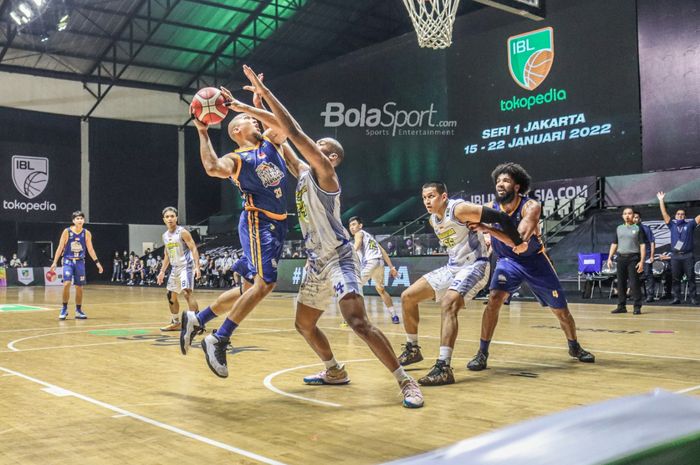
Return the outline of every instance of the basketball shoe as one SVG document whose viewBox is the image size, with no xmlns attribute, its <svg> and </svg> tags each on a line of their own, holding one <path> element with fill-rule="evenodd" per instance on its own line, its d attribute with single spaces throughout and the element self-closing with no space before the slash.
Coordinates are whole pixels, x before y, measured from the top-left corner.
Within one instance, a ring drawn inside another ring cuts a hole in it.
<svg viewBox="0 0 700 465">
<path fill-rule="evenodd" d="M 575 349 L 570 348 L 569 351 L 570 356 L 577 359 L 582 362 L 587 363 L 595 363 L 595 356 L 589 352 L 585 350 L 578 344 Z"/>
<path fill-rule="evenodd" d="M 419 346 L 415 343 L 409 341 L 405 344 L 401 346 L 405 348 L 401 354 L 400 354 L 398 358 L 400 365 L 404 366 L 416 363 L 422 361 L 423 357 Z"/>
<path fill-rule="evenodd" d="M 437 386 L 450 384 L 454 384 L 455 380 L 453 375 L 453 371 L 450 365 L 444 360 L 440 360 L 438 359 L 429 373 L 425 376 L 419 379 L 418 383 L 423 386 Z"/>
<path fill-rule="evenodd" d="M 67 307 L 62 307 L 62 308 L 59 315 L 59 320 L 66 320 L 68 313 Z"/>
<path fill-rule="evenodd" d="M 419 408 L 423 407 L 424 403 L 423 396 L 419 386 L 414 379 L 409 378 L 400 383 L 401 393 L 403 397 L 403 406 L 407 408 Z"/>
<path fill-rule="evenodd" d="M 228 372 L 226 356 L 226 352 L 231 338 L 218 336 L 213 332 L 202 340 L 201 345 L 204 352 L 207 363 L 213 373 L 222 378 L 228 377 Z"/>
<path fill-rule="evenodd" d="M 180 346 L 182 355 L 186 355 L 190 347 L 195 336 L 204 332 L 205 328 L 199 325 L 196 311 L 185 311 L 181 313 L 180 326 Z"/>
<path fill-rule="evenodd" d="M 467 368 L 472 371 L 480 371 L 486 369 L 487 365 L 488 353 L 485 353 L 479 350 L 472 360 L 467 364 Z"/>
<path fill-rule="evenodd" d="M 166 332 L 169 331 L 180 331 L 181 329 L 181 322 L 179 321 L 172 321 L 167 325 L 165 326 L 160 328 L 160 331 Z"/>
<path fill-rule="evenodd" d="M 334 367 L 329 368 L 322 371 L 317 374 L 302 378 L 304 383 L 310 385 L 339 385 L 348 384 L 350 381 L 344 366 L 339 364 Z"/>
<path fill-rule="evenodd" d="M 399 324 L 400 322 L 398 315 L 393 315 L 391 318 L 392 325 L 393 324 Z"/>
<path fill-rule="evenodd" d="M 76 307 L 75 314 L 75 318 L 78 319 L 86 319 L 88 318 L 86 314 L 80 309 L 77 309 Z"/>
</svg>

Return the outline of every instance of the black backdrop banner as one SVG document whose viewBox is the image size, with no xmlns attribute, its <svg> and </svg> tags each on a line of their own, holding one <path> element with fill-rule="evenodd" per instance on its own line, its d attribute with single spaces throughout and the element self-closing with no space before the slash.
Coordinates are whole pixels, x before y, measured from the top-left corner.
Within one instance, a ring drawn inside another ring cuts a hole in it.
<svg viewBox="0 0 700 465">
<path fill-rule="evenodd" d="M 5 108 L 0 108 L 0 124 L 4 130 L 0 142 L 0 219 L 26 222 L 41 221 L 54 221 L 70 219 L 70 212 L 80 209 L 81 191 L 80 174 L 80 123 L 77 117 L 60 116 L 37 112 Z"/>
<path fill-rule="evenodd" d="M 426 180 L 445 180 L 452 191 L 491 191 L 490 171 L 499 163 L 512 160 L 522 164 L 531 172 L 535 181 L 632 173 L 641 171 L 640 121 L 635 0 L 592 0 L 584 2 L 548 1 L 548 19 L 537 23 L 487 8 L 457 19 L 454 44 L 445 51 L 424 50 L 415 45 L 415 34 L 407 35 L 275 81 L 270 85 L 311 137 L 335 136 L 344 145 L 346 157 L 339 170 L 345 210 L 368 198 L 384 209 L 365 216 L 372 221 L 418 191 Z M 545 58 L 554 51 L 550 69 L 538 87 L 527 89 L 516 78 L 539 71 L 537 62 L 517 56 L 538 53 Z"/>
</svg>

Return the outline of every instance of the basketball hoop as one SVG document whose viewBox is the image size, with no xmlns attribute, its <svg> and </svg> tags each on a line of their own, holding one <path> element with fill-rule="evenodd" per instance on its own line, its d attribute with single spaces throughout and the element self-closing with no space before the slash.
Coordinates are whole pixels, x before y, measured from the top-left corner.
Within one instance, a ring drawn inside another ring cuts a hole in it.
<svg viewBox="0 0 700 465">
<path fill-rule="evenodd" d="M 424 48 L 443 49 L 449 47 L 452 42 L 452 31 L 459 2 L 459 0 L 403 0 L 408 11 L 417 34 L 419 46 Z"/>
</svg>

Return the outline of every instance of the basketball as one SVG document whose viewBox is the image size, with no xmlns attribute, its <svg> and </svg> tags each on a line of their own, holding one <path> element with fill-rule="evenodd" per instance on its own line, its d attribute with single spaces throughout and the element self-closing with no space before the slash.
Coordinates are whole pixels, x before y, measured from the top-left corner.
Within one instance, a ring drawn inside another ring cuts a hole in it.
<svg viewBox="0 0 700 465">
<path fill-rule="evenodd" d="M 52 282 L 55 281 L 57 275 L 56 272 L 50 270 L 46 272 L 46 275 L 45 275 L 48 282 Z"/>
<path fill-rule="evenodd" d="M 539 86 L 546 77 L 553 63 L 553 51 L 546 49 L 535 52 L 527 61 L 524 71 L 524 79 L 528 89 L 533 90 Z"/>
<path fill-rule="evenodd" d="M 207 124 L 216 124 L 222 121 L 227 114 L 228 109 L 225 105 L 225 99 L 220 90 L 213 87 L 207 87 L 199 90 L 195 95 L 190 105 L 190 112 L 200 121 Z"/>
</svg>

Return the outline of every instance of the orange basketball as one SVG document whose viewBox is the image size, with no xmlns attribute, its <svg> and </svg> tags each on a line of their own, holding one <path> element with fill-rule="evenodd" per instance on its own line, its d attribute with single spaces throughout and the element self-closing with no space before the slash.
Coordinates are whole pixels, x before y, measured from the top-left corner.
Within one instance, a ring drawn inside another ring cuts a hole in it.
<svg viewBox="0 0 700 465">
<path fill-rule="evenodd" d="M 538 51 L 531 56 L 526 63 L 523 76 L 528 89 L 533 90 L 541 84 L 548 74 L 552 66 L 553 60 L 553 51 L 546 49 Z"/>
</svg>

